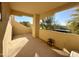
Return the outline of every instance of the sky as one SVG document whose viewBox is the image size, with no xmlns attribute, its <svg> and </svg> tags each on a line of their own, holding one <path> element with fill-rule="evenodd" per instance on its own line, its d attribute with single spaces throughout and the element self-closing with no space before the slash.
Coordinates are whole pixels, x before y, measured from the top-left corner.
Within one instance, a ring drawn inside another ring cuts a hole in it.
<svg viewBox="0 0 79 59">
<path fill-rule="evenodd" d="M 22 21 L 29 22 L 32 24 L 32 22 L 33 18 L 28 16 L 15 16 L 15 20 L 18 22 L 24 22 Z"/>
<path fill-rule="evenodd" d="M 77 8 L 73 8 L 59 12 L 55 14 L 55 22 L 56 20 L 57 24 L 64 25 L 65 26 L 67 22 L 73 18 L 71 15 L 76 13 L 75 10 Z"/>
<path fill-rule="evenodd" d="M 59 12 L 56 13 L 54 17 L 57 24 L 59 24 L 65 26 L 68 21 L 72 18 L 71 15 L 72 14 L 76 13 L 75 12 L 75 8 L 73 8 Z M 33 18 L 32 17 L 24 16 L 15 16 L 15 20 L 18 22 L 21 22 L 26 21 L 27 23 L 27 21 L 31 23 L 32 25 L 33 21 L 32 23 Z"/>
</svg>

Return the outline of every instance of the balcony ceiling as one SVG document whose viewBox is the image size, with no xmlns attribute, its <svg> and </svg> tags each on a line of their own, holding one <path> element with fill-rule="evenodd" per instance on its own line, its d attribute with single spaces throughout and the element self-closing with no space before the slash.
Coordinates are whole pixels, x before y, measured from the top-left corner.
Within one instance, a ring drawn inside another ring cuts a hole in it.
<svg viewBox="0 0 79 59">
<path fill-rule="evenodd" d="M 60 11 L 71 7 L 75 5 L 75 4 L 79 4 L 78 3 L 74 3 L 62 2 L 23 2 L 25 3 L 21 2 L 11 2 L 13 3 L 8 3 L 10 4 L 10 8 L 13 10 L 25 13 L 32 15 L 35 14 L 42 14 L 49 13 L 57 11 Z"/>
</svg>

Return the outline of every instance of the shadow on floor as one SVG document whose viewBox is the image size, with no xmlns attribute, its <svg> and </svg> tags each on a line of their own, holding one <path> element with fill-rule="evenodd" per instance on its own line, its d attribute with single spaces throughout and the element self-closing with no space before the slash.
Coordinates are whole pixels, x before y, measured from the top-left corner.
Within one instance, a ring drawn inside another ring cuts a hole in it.
<svg viewBox="0 0 79 59">
<path fill-rule="evenodd" d="M 23 38 L 21 37 L 26 37 L 27 40 L 28 38 L 28 43 L 26 43 L 24 47 L 22 49 L 16 56 L 17 57 L 32 57 L 36 56 L 37 58 L 37 56 L 42 57 L 62 57 L 62 56 L 53 51 L 46 43 L 41 40 L 37 38 L 33 38 L 31 34 L 25 34 L 23 35 L 18 35 L 14 38 L 21 38 L 19 37 Z M 22 41 L 21 45 L 23 43 Z"/>
</svg>

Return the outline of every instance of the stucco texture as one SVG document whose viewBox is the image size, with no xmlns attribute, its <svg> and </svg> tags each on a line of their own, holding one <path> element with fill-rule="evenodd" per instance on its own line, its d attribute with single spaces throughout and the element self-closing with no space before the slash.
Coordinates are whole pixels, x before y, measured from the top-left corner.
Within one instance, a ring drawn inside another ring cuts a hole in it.
<svg viewBox="0 0 79 59">
<path fill-rule="evenodd" d="M 54 31 L 46 30 L 40 30 L 39 34 L 40 32 L 39 36 L 41 39 L 47 42 L 49 38 L 53 38 L 51 39 L 55 40 L 55 46 L 61 49 L 65 48 L 69 50 L 70 52 L 72 50 L 79 51 L 79 35 L 68 33 L 63 33 Z"/>
</svg>

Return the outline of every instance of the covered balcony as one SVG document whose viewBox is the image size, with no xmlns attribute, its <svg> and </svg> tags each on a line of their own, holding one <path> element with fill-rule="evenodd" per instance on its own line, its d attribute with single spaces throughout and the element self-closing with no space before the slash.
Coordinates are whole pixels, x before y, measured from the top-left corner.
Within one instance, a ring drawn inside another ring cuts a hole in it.
<svg viewBox="0 0 79 59">
<path fill-rule="evenodd" d="M 70 56 L 71 51 L 79 51 L 79 42 L 78 44 L 79 40 L 79 35 L 75 35 L 67 34 L 62 33 L 48 30 L 40 30 L 40 19 L 43 19 L 45 17 L 51 16 L 51 15 L 56 13 L 57 12 L 65 10 L 79 5 L 79 3 L 75 2 L 77 3 L 71 2 L 72 3 L 64 2 L 24 2 L 26 3 L 21 2 L 17 3 L 16 2 L 14 3 L 1 3 L 2 11 L 2 22 L 0 26 L 3 30 L 1 30 L 0 34 L 0 36 L 2 32 L 3 33 L 2 36 L 3 34 L 1 41 L 0 40 L 1 44 L 1 46 L 0 44 L 1 49 L 0 53 L 4 56 L 12 56 L 27 57 L 34 57 L 32 56 L 41 57 L 66 57 Z M 30 30 L 29 28 L 28 28 L 21 24 L 17 22 L 16 22 L 14 17 L 15 15 L 18 16 L 26 16 L 33 17 L 33 23 Z M 55 42 L 54 46 L 50 47 L 47 43 L 47 42 L 49 38 L 51 38 L 55 40 Z M 4 25 L 2 28 L 3 23 Z"/>
</svg>

